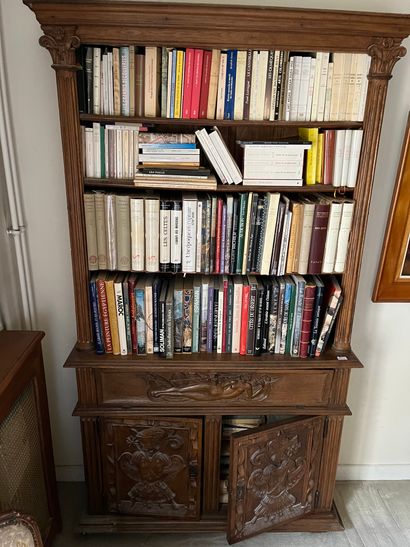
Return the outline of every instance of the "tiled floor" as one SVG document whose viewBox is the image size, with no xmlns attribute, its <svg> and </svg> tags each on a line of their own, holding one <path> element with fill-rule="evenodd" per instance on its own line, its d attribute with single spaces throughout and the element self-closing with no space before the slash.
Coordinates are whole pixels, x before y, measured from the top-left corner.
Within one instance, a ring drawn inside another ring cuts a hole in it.
<svg viewBox="0 0 410 547">
<path fill-rule="evenodd" d="M 292 533 L 264 534 L 241 543 L 241 547 L 410 547 L 410 481 L 355 481 L 337 483 L 336 501 L 345 526 L 344 532 L 314 534 L 308 533 Z M 54 541 L 53 547 L 72 547 L 76 546 L 101 547 L 107 546 L 116 547 L 219 547 L 228 546 L 224 534 L 219 533 L 199 534 L 128 534 L 82 535 L 74 534 L 73 530 L 84 507 L 84 487 L 82 483 L 60 483 L 60 499 L 62 507 L 64 530 Z"/>
</svg>

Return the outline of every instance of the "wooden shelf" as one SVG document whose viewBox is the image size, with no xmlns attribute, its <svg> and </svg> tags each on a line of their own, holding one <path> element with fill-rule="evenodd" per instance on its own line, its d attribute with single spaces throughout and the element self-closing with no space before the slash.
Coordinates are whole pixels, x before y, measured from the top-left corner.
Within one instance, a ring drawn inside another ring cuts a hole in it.
<svg viewBox="0 0 410 547">
<path fill-rule="evenodd" d="M 261 121 L 249 120 L 227 120 L 205 119 L 182 119 L 176 118 L 148 117 L 130 117 L 88 114 L 82 113 L 79 116 L 81 121 L 90 122 L 111 123 L 116 122 L 139 123 L 149 125 L 167 125 L 200 127 L 207 126 L 223 126 L 227 127 L 242 126 L 252 126 L 259 127 L 263 126 L 270 127 L 302 127 L 339 128 L 361 128 L 364 122 L 352 121 L 330 121 L 326 122 L 298 121 L 287 121 L 281 120 L 271 121 L 265 120 Z"/>
<path fill-rule="evenodd" d="M 335 191 L 340 195 L 354 192 L 354 188 L 340 187 L 336 187 L 321 184 L 300 186 L 296 187 L 292 186 L 246 186 L 241 184 L 237 185 L 225 185 L 219 184 L 215 190 L 202 190 L 205 192 L 229 193 L 252 192 L 274 192 L 297 193 L 329 193 L 333 194 Z M 94 178 L 84 178 L 84 186 L 88 188 L 113 188 L 133 190 L 137 192 L 148 189 L 157 192 L 165 192 L 170 191 L 175 193 L 177 190 L 170 188 L 147 188 L 134 185 L 133 179 L 122 179 L 108 178 L 104 179 Z M 190 187 L 185 190 L 190 191 Z M 193 190 L 192 191 L 197 192 L 200 190 Z M 183 192 L 181 190 L 176 192 Z"/>
</svg>

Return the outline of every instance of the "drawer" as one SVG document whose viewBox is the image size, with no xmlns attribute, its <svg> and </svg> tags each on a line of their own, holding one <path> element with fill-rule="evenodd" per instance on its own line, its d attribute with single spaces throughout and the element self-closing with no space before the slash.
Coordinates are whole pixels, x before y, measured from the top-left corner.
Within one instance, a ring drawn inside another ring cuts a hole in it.
<svg viewBox="0 0 410 547">
<path fill-rule="evenodd" d="M 260 373 L 247 373 L 231 371 L 215 372 L 193 372 L 189 371 L 177 373 L 163 371 L 156 373 L 149 371 L 138 371 L 103 369 L 96 372 L 97 388 L 97 400 L 99 405 L 118 407 L 134 407 L 142 405 L 146 407 L 180 407 L 189 405 L 190 408 L 220 408 L 222 404 L 230 407 L 261 406 L 289 407 L 312 406 L 326 406 L 329 402 L 334 370 L 306 370 L 280 371 L 268 374 Z"/>
</svg>

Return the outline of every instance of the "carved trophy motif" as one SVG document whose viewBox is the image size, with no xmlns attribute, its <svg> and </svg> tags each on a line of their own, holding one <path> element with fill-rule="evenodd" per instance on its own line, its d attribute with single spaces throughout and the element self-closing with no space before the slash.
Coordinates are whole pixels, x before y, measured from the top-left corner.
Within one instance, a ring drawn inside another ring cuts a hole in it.
<svg viewBox="0 0 410 547">
<path fill-rule="evenodd" d="M 263 401 L 269 396 L 273 382 L 279 381 L 278 377 L 247 374 L 225 374 L 213 373 L 209 374 L 199 373 L 181 373 L 168 379 L 158 375 L 150 374 L 145 374 L 144 377 L 147 384 L 147 395 L 150 400 L 156 400 L 173 401 L 177 400 L 186 401 L 201 401 L 236 400 Z"/>
<path fill-rule="evenodd" d="M 123 510 L 129 513 L 140 512 L 138 504 L 145 504 L 147 509 L 156 508 L 164 504 L 170 504 L 175 509 L 179 509 L 183 506 L 175 501 L 176 494 L 169 486 L 167 482 L 171 477 L 175 477 L 187 464 L 180 455 L 166 453 L 167 448 L 178 448 L 182 446 L 183 440 L 179 435 L 172 431 L 166 430 L 160 427 L 152 427 L 148 429 L 139 430 L 131 429 L 133 434 L 128 437 L 127 442 L 133 451 L 123 453 L 118 457 L 118 462 L 121 469 L 134 483 L 128 493 L 129 501 L 122 501 Z"/>
<path fill-rule="evenodd" d="M 107 507 L 110 511 L 133 515 L 192 517 L 197 515 L 199 509 L 198 500 L 200 484 L 200 474 L 201 456 L 200 452 L 201 420 L 192 418 L 165 418 L 159 418 L 107 421 L 104 428 L 104 442 L 106 458 L 104 468 Z"/>
<path fill-rule="evenodd" d="M 311 511 L 314 506 L 314 494 L 316 490 L 322 422 L 320 418 L 313 418 L 276 426 L 257 432 L 232 438 L 232 468 L 230 478 L 232 489 L 232 498 L 229 510 L 229 529 L 230 541 L 234 542 L 271 528 L 287 520 L 299 517 Z"/>
</svg>

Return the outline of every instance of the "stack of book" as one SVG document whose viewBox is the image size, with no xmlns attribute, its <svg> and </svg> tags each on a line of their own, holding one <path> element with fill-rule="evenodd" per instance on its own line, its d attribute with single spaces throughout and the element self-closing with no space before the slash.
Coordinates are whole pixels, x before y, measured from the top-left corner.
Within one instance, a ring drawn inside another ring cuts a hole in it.
<svg viewBox="0 0 410 547">
<path fill-rule="evenodd" d="M 124 46 L 119 48 L 83 46 L 79 52 L 79 62 L 83 68 L 79 75 L 79 102 L 81 111 L 95 114 L 196 119 L 201 118 L 209 119 L 314 121 L 363 120 L 367 88 L 370 57 L 365 54 L 349 53 L 269 51 L 265 50 L 201 49 L 148 46 L 144 47 Z"/>
<path fill-rule="evenodd" d="M 354 209 L 354 201 L 318 194 L 292 198 L 276 193 L 261 193 L 249 192 L 236 195 L 221 195 L 187 193 L 171 197 L 167 194 L 121 195 L 94 192 L 84 194 L 88 263 L 90 270 L 102 269 L 128 271 L 240 274 L 255 273 L 265 275 L 343 273 Z"/>
<path fill-rule="evenodd" d="M 341 289 L 336 277 L 332 276 L 324 282 L 317 276 L 304 277 L 299 275 L 257 278 L 253 276 L 214 276 L 163 278 L 147 274 L 103 272 L 93 273 L 90 280 L 90 296 L 96 353 L 131 354 L 158 354 L 163 357 L 172 358 L 175 353 L 228 353 L 244 355 L 259 355 L 266 352 L 303 358 L 320 356 L 328 340 L 342 301 Z"/>
<path fill-rule="evenodd" d="M 243 184 L 249 186 L 255 185 L 284 186 L 302 186 L 305 151 L 311 148 L 311 142 L 293 140 L 288 142 L 280 141 L 271 141 L 267 142 L 255 141 L 237 141 L 243 150 Z"/>
</svg>

